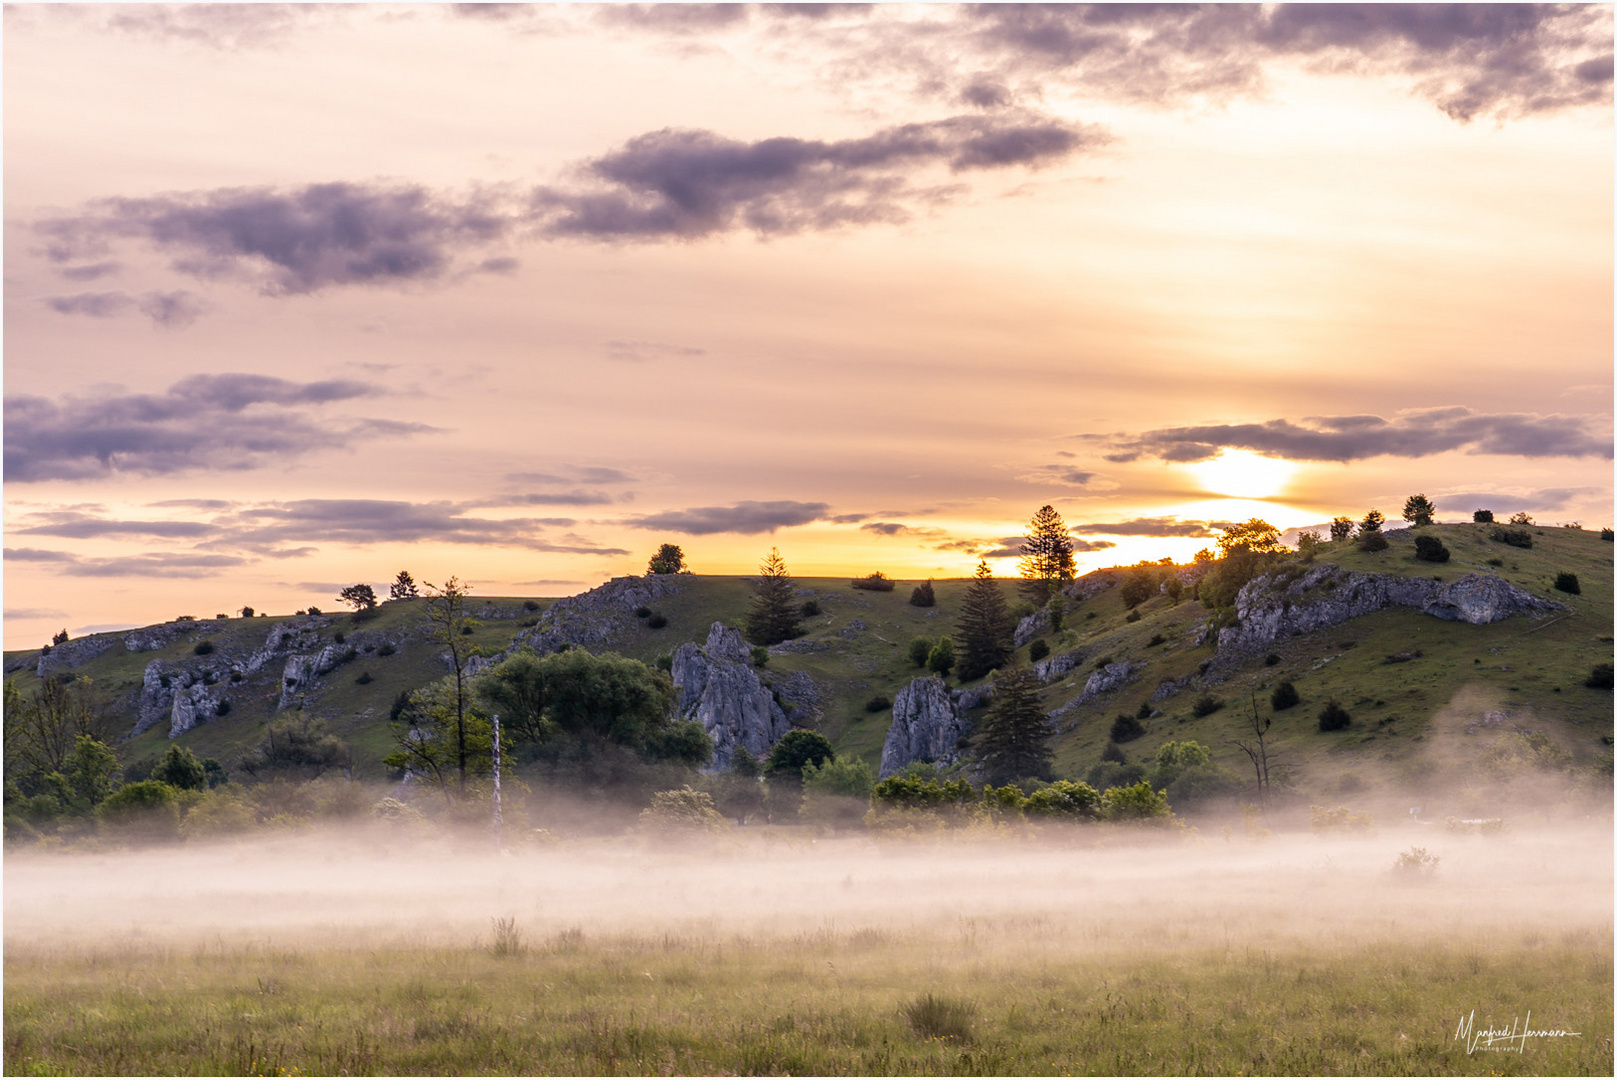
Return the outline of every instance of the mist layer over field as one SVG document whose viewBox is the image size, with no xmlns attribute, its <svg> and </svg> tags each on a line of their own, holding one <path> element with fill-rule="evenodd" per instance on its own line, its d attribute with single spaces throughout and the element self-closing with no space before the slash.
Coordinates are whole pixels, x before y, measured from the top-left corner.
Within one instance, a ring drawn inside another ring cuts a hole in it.
<svg viewBox="0 0 1617 1080">
<path fill-rule="evenodd" d="M 1613 842 L 1608 821 L 1479 835 L 1409 824 L 1356 838 L 1084 831 L 1052 837 L 988 831 L 943 840 L 814 839 L 797 830 L 748 829 L 699 843 L 642 837 L 515 845 L 496 853 L 485 834 L 424 837 L 385 832 L 309 833 L 240 845 L 7 858 L 5 1050 L 8 1071 L 138 1074 L 561 1073 L 1021 1074 L 1104 1073 L 1611 1073 Z M 1480 1030 L 1524 1016 L 1578 1035 L 1536 1037 L 1516 1054 L 1478 1052 L 1455 1027 L 1471 1011 Z M 1419 847 L 1437 859 L 1434 873 L 1394 873 L 1400 854 Z"/>
<path fill-rule="evenodd" d="M 1491 835 L 1455 835 L 1438 826 L 1405 827 L 1361 838 L 1133 837 L 1026 839 L 1007 833 L 944 842 L 782 838 L 783 830 L 695 844 L 646 838 L 517 846 L 496 853 L 486 836 L 411 841 L 366 834 L 311 834 L 234 846 L 166 848 L 92 855 L 7 857 L 6 945 L 216 941 L 457 940 L 487 932 L 491 918 L 513 918 L 533 936 L 575 927 L 591 934 L 650 933 L 768 936 L 826 929 L 943 930 L 971 921 L 1039 926 L 1037 948 L 1054 933 L 1106 949 L 1291 939 L 1319 946 L 1371 937 L 1484 936 L 1512 926 L 1541 933 L 1611 925 L 1613 867 L 1610 829 L 1583 824 Z M 1399 853 L 1414 844 L 1439 857 L 1434 873 L 1411 881 L 1391 872 Z"/>
</svg>

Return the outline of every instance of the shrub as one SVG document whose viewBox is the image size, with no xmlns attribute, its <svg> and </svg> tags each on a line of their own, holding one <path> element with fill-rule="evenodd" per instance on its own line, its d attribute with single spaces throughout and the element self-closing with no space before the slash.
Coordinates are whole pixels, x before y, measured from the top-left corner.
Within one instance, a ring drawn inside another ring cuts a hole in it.
<svg viewBox="0 0 1617 1080">
<path fill-rule="evenodd" d="M 526 951 L 521 932 L 514 917 L 501 918 L 497 917 L 491 920 L 493 936 L 490 952 L 495 958 L 507 958 L 520 956 Z"/>
<path fill-rule="evenodd" d="M 1488 565 L 1496 567 L 1503 567 L 1504 564 L 1502 559 L 1496 558 L 1491 558 L 1486 561 Z"/>
<path fill-rule="evenodd" d="M 680 789 L 653 793 L 650 807 L 642 811 L 639 817 L 641 826 L 649 830 L 663 832 L 710 832 L 725 829 L 729 823 L 715 808 L 711 797 L 708 793 L 685 787 Z"/>
<path fill-rule="evenodd" d="M 1221 709 L 1225 705 L 1224 701 L 1210 695 L 1204 695 L 1193 704 L 1192 713 L 1195 717 L 1200 718 L 1207 716 Z"/>
<path fill-rule="evenodd" d="M 661 654 L 655 658 L 654 666 L 661 670 L 667 672 L 671 671 L 672 661 L 672 654 Z"/>
<path fill-rule="evenodd" d="M 765 772 L 772 781 L 784 778 L 793 781 L 801 780 L 804 766 L 808 764 L 821 765 L 826 761 L 835 759 L 836 755 L 828 740 L 821 734 L 803 729 L 793 729 L 785 734 L 774 746 L 764 764 Z"/>
<path fill-rule="evenodd" d="M 1050 653 L 1050 648 L 1048 644 L 1043 638 L 1032 640 L 1029 646 L 1029 660 L 1035 663 L 1047 657 Z"/>
<path fill-rule="evenodd" d="M 1389 543 L 1381 532 L 1376 530 L 1363 533 L 1359 540 L 1360 549 L 1367 552 L 1377 552 L 1385 550 L 1389 547 Z"/>
<path fill-rule="evenodd" d="M 1392 869 L 1395 876 L 1408 880 L 1417 880 L 1429 878 L 1435 874 L 1440 857 L 1427 851 L 1422 847 L 1411 847 L 1399 855 Z"/>
<path fill-rule="evenodd" d="M 660 613 L 653 613 L 646 621 L 646 625 L 652 629 L 660 629 L 668 626 L 668 621 L 666 617 Z"/>
<path fill-rule="evenodd" d="M 1153 790 L 1148 782 L 1142 780 L 1135 784 L 1125 787 L 1114 787 L 1105 791 L 1100 800 L 1100 816 L 1107 821 L 1126 821 L 1166 824 L 1174 818 L 1164 792 Z"/>
<path fill-rule="evenodd" d="M 395 647 L 390 643 L 384 643 L 377 651 L 377 655 L 384 657 L 394 655 L 396 651 Z"/>
<path fill-rule="evenodd" d="M 634 610 L 634 614 L 637 618 L 644 619 L 650 617 L 653 613 L 651 608 L 642 604 Z"/>
<path fill-rule="evenodd" d="M 1154 647 L 1165 643 L 1166 639 L 1162 634 L 1155 634 L 1147 641 L 1147 647 Z"/>
<path fill-rule="evenodd" d="M 150 773 L 151 780 L 161 782 L 176 790 L 202 791 L 207 787 L 207 772 L 201 761 L 186 747 L 170 744 L 160 762 Z"/>
<path fill-rule="evenodd" d="M 1614 683 L 1614 665 L 1609 663 L 1602 663 L 1594 666 L 1583 684 L 1585 687 L 1599 689 L 1613 689 Z"/>
<path fill-rule="evenodd" d="M 221 699 L 217 704 L 215 708 L 215 714 L 218 718 L 228 716 L 232 708 L 231 702 L 227 699 Z"/>
<path fill-rule="evenodd" d="M 1282 711 L 1298 704 L 1301 700 L 1298 692 L 1292 683 L 1288 681 L 1282 681 L 1274 690 L 1271 695 L 1271 706 L 1274 711 Z"/>
<path fill-rule="evenodd" d="M 1318 723 L 1320 732 L 1328 732 L 1340 730 L 1347 728 L 1351 721 L 1350 715 L 1338 702 L 1333 699 L 1326 704 L 1318 715 Z"/>
<path fill-rule="evenodd" d="M 926 665 L 927 659 L 935 644 L 933 639 L 922 636 L 913 639 L 909 646 L 908 653 L 909 659 L 914 666 L 922 667 Z"/>
<path fill-rule="evenodd" d="M 867 713 L 875 713 L 884 711 L 892 707 L 892 700 L 885 695 L 877 694 L 868 700 L 865 704 L 864 708 Z"/>
<path fill-rule="evenodd" d="M 963 1043 L 970 1039 L 977 1011 L 975 1003 L 961 999 L 942 996 L 929 992 L 904 1004 L 901 1008 L 902 1015 L 916 1035 L 926 1040 L 951 1040 Z"/>
<path fill-rule="evenodd" d="M 1140 621 L 1142 617 L 1138 610 L 1130 610 L 1124 620 L 1129 623 L 1134 623 Z"/>
<path fill-rule="evenodd" d="M 203 640 L 195 645 L 193 649 L 193 653 L 198 656 L 209 655 L 215 651 L 215 646 L 210 640 Z"/>
<path fill-rule="evenodd" d="M 1141 782 L 1145 777 L 1145 768 L 1138 763 L 1102 761 L 1086 771 L 1084 780 L 1098 790 L 1107 791 L 1115 788 L 1128 787 Z"/>
<path fill-rule="evenodd" d="M 102 825 L 117 835 L 140 840 L 172 840 L 177 834 L 180 817 L 177 792 L 168 784 L 155 780 L 141 780 L 125 785 L 106 799 L 97 809 L 96 814 Z"/>
<path fill-rule="evenodd" d="M 760 645 L 756 645 L 751 648 L 750 656 L 752 664 L 757 667 L 763 667 L 767 665 L 769 658 L 768 648 Z"/>
<path fill-rule="evenodd" d="M 948 635 L 939 638 L 927 655 L 927 667 L 933 672 L 946 679 L 955 662 L 955 655 L 952 640 Z"/>
<path fill-rule="evenodd" d="M 1058 780 L 1029 795 L 1023 805 L 1023 809 L 1030 817 L 1093 819 L 1099 817 L 1100 793 L 1087 783 Z"/>
<path fill-rule="evenodd" d="M 1152 716 L 1154 711 L 1152 706 L 1150 700 L 1142 701 L 1135 714 L 1136 719 L 1144 720 L 1148 719 Z"/>
<path fill-rule="evenodd" d="M 374 680 L 369 671 L 364 671 L 355 679 L 355 683 L 359 685 L 367 685 Z"/>
<path fill-rule="evenodd" d="M 307 609 L 307 614 L 311 616 L 319 616 L 323 614 L 322 610 L 318 606 L 310 605 Z"/>
<path fill-rule="evenodd" d="M 1532 537 L 1526 530 L 1517 529 L 1496 528 L 1490 532 L 1490 539 L 1512 546 L 1529 549 L 1533 547 Z"/>
<path fill-rule="evenodd" d="M 1106 747 L 1103 749 L 1101 757 L 1102 762 L 1121 764 L 1126 762 L 1126 756 L 1119 746 L 1114 742 L 1109 741 Z"/>
<path fill-rule="evenodd" d="M 886 577 L 884 573 L 877 571 L 863 578 L 854 579 L 850 582 L 851 588 L 871 591 L 890 592 L 895 588 L 896 582 Z"/>
<path fill-rule="evenodd" d="M 1123 744 L 1143 737 L 1146 733 L 1144 725 L 1135 717 L 1120 713 L 1113 722 L 1110 729 L 1110 739 L 1112 744 Z"/>
<path fill-rule="evenodd" d="M 253 618 L 255 614 L 255 609 L 251 606 L 243 606 L 240 610 L 240 614 L 242 618 Z"/>
<path fill-rule="evenodd" d="M 1361 812 L 1356 813 L 1345 806 L 1330 808 L 1318 805 L 1310 805 L 1309 823 L 1311 831 L 1317 834 L 1337 832 L 1370 832 L 1373 827 L 1373 820 L 1369 814 Z"/>
<path fill-rule="evenodd" d="M 1272 667 L 1277 665 L 1282 661 L 1282 657 L 1278 654 L 1271 653 L 1266 655 L 1264 662 L 1265 667 Z"/>
<path fill-rule="evenodd" d="M 527 599 L 523 603 L 522 607 L 524 611 L 531 613 L 539 610 L 541 605 L 535 600 L 531 599 Z"/>
<path fill-rule="evenodd" d="M 1554 584 L 1554 589 L 1570 594 L 1581 594 L 1581 589 L 1577 575 L 1569 572 L 1559 572 L 1556 577 Z"/>
<path fill-rule="evenodd" d="M 935 607 L 935 595 L 932 580 L 928 581 L 914 588 L 909 601 L 910 605 L 925 608 Z"/>
<path fill-rule="evenodd" d="M 1492 511 L 1487 509 L 1476 509 L 1473 514 L 1473 522 L 1478 523 L 1493 523 L 1495 519 Z"/>
<path fill-rule="evenodd" d="M 1436 536 L 1423 535 L 1415 538 L 1415 551 L 1417 560 L 1439 563 L 1450 561 L 1450 552 Z"/>
<path fill-rule="evenodd" d="M 805 618 L 819 616 L 822 612 L 821 606 L 817 600 L 812 598 L 801 604 L 800 613 Z"/>
<path fill-rule="evenodd" d="M 1613 542 L 1614 533 L 1612 528 L 1602 528 L 1600 531 L 1600 540 L 1607 542 Z"/>
<path fill-rule="evenodd" d="M 1516 525 L 1530 525 L 1534 524 L 1533 518 L 1525 512 L 1519 512 L 1510 516 L 1509 524 Z"/>
</svg>

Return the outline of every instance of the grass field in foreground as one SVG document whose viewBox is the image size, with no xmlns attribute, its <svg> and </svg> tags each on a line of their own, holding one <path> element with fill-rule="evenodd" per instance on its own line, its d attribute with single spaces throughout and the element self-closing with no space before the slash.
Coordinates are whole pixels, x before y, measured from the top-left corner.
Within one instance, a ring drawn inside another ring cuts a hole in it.
<svg viewBox="0 0 1617 1080">
<path fill-rule="evenodd" d="M 1325 949 L 1195 942 L 1113 950 L 1066 938 L 1058 927 L 974 920 L 934 931 L 824 931 L 777 938 L 665 935 L 592 937 L 573 929 L 499 951 L 496 931 L 464 945 L 315 947 L 241 946 L 50 948 L 6 943 L 4 1064 L 9 1075 L 124 1074 L 1310 1074 L 1611 1075 L 1613 936 L 1605 930 L 1515 928 L 1486 941 L 1371 940 Z M 1516 1008 L 1532 1009 L 1532 1025 L 1581 1031 L 1578 1037 L 1535 1037 L 1509 1052 L 1465 1049 L 1456 1025 L 1475 1009 L 1475 1030 L 1511 1025 Z M 937 998 L 916 1027 L 905 1011 L 927 993 Z"/>
</svg>

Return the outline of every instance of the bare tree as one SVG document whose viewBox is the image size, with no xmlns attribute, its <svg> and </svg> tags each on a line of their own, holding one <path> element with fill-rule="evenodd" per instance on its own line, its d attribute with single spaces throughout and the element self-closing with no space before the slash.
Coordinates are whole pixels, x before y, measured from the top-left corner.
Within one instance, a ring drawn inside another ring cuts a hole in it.
<svg viewBox="0 0 1617 1080">
<path fill-rule="evenodd" d="M 1272 761 L 1266 735 L 1272 724 L 1272 717 L 1260 717 L 1254 693 L 1250 696 L 1250 708 L 1251 712 L 1249 724 L 1252 734 L 1250 738 L 1241 738 L 1233 740 L 1236 746 L 1248 756 L 1254 768 L 1258 791 L 1260 807 L 1267 812 L 1271 791 L 1272 770 L 1278 767 Z"/>
<path fill-rule="evenodd" d="M 425 612 L 432 640 L 446 647 L 454 672 L 455 761 L 459 789 L 464 793 L 468 756 L 467 727 L 468 684 L 467 669 L 476 650 L 465 639 L 477 624 L 466 612 L 469 604 L 470 586 L 451 576 L 441 587 L 423 581 L 427 594 Z"/>
</svg>

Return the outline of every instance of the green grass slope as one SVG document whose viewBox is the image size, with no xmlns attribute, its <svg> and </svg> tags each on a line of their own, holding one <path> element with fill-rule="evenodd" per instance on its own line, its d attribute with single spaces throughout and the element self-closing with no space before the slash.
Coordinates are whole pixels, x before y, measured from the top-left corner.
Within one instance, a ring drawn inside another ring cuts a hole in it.
<svg viewBox="0 0 1617 1080">
<path fill-rule="evenodd" d="M 1613 547 L 1595 532 L 1551 527 L 1531 528 L 1531 550 L 1491 541 L 1489 525 L 1431 526 L 1453 554 L 1445 565 L 1415 561 L 1410 534 L 1394 534 L 1389 550 L 1370 554 L 1349 543 L 1323 544 L 1316 559 L 1361 572 L 1457 580 L 1468 573 L 1490 573 L 1569 609 L 1541 620 L 1519 616 L 1482 627 L 1443 621 L 1409 609 L 1393 608 L 1275 644 L 1273 665 L 1259 657 L 1216 685 L 1198 686 L 1198 673 L 1215 654 L 1215 643 L 1195 644 L 1199 628 L 1212 615 L 1187 593 L 1178 603 L 1161 594 L 1139 606 L 1133 623 L 1116 587 L 1072 605 L 1061 633 L 1044 635 L 1055 654 L 1081 648 L 1084 662 L 1043 691 L 1044 707 L 1057 712 L 1056 769 L 1075 777 L 1100 760 L 1114 716 L 1135 713 L 1163 681 L 1186 680 L 1182 690 L 1154 704 L 1145 736 L 1125 746 L 1130 760 L 1148 762 L 1165 741 L 1193 739 L 1210 748 L 1216 762 L 1245 777 L 1250 766 L 1233 742 L 1253 709 L 1274 720 L 1270 736 L 1297 790 L 1325 795 L 1381 785 L 1416 787 L 1488 741 L 1463 737 L 1466 727 L 1544 732 L 1576 765 L 1610 768 L 1613 694 L 1582 685 L 1594 664 L 1612 662 Z M 866 712 L 865 703 L 878 694 L 891 698 L 922 672 L 907 659 L 912 638 L 955 633 L 966 580 L 936 581 L 937 606 L 922 610 L 907 603 L 914 582 L 902 581 L 889 593 L 851 589 L 848 578 L 797 578 L 798 599 L 820 602 L 792 650 L 772 656 L 761 673 L 767 681 L 798 670 L 812 676 L 821 697 L 817 726 L 840 751 L 877 763 L 892 711 Z M 380 757 L 390 748 L 387 714 L 394 698 L 447 672 L 425 634 L 420 601 L 386 604 L 367 622 L 348 614 L 331 616 L 320 637 L 390 635 L 399 642 L 391 655 L 363 652 L 322 679 L 301 706 L 353 745 L 359 775 L 381 777 Z M 668 624 L 655 630 L 642 618 L 610 644 L 619 653 L 651 663 L 688 641 L 702 643 L 714 621 L 743 626 L 752 593 L 746 577 L 689 576 L 656 606 Z M 92 679 L 98 695 L 117 716 L 114 733 L 129 731 L 144 669 L 151 660 L 186 661 L 203 638 L 224 649 L 250 653 L 285 617 L 198 622 L 161 651 L 129 653 L 121 643 L 71 671 Z M 180 742 L 231 766 L 262 739 L 281 692 L 279 660 L 231 691 L 232 712 L 181 735 Z M 469 641 L 493 655 L 540 615 L 519 597 L 476 600 L 479 625 Z M 1086 704 L 1071 705 L 1094 670 L 1108 660 L 1127 661 L 1141 669 L 1125 687 Z M 126 761 L 157 753 L 168 743 L 166 720 L 118 748 Z M 6 667 L 24 693 L 34 687 L 37 652 L 6 653 Z M 1320 733 L 1317 711 L 1334 699 L 1353 716 L 1345 731 Z M 1297 686 L 1302 704 L 1275 714 L 1268 695 L 1282 679 Z M 1582 592 L 1572 596 L 1552 588 L 1558 572 L 1576 573 Z M 1197 718 L 1192 706 L 1205 695 L 1225 702 L 1219 710 Z M 1005 581 L 1006 600 L 1015 604 L 1014 582 Z"/>
</svg>

